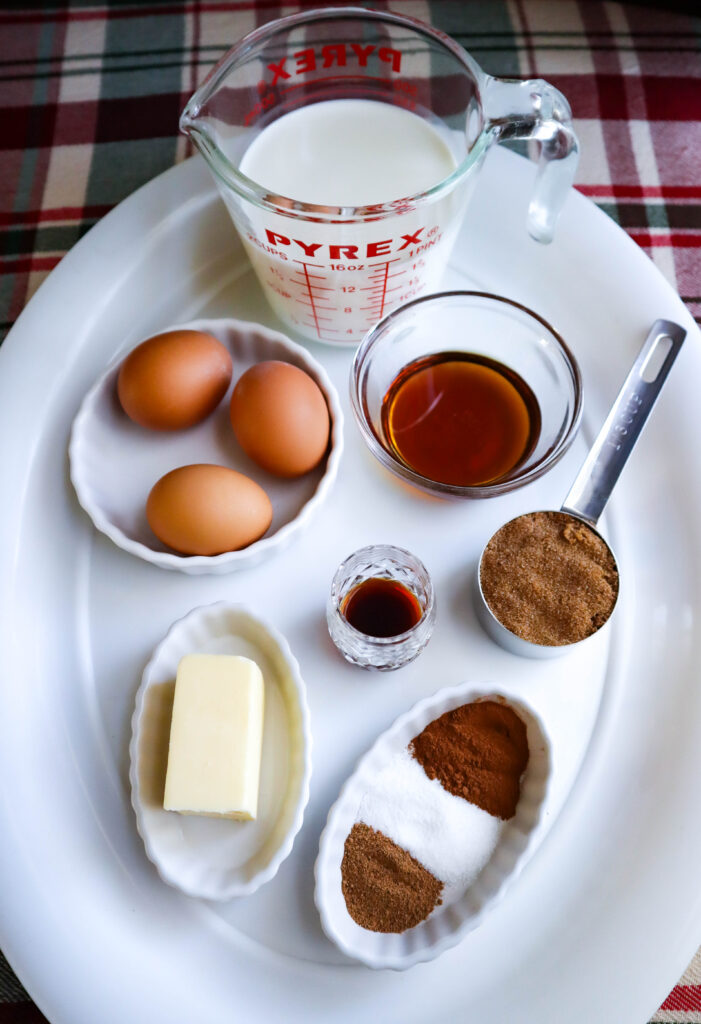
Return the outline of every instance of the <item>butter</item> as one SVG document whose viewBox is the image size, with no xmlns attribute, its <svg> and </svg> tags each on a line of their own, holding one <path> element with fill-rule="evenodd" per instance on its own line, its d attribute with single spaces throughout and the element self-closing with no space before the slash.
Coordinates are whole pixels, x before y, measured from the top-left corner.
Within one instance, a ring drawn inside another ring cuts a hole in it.
<svg viewBox="0 0 701 1024">
<path fill-rule="evenodd" d="M 255 819 L 257 811 L 263 725 L 264 691 L 262 674 L 257 664 L 246 657 L 193 654 L 182 658 L 177 669 L 163 808 L 185 814 L 219 816 L 242 820 Z"/>
</svg>

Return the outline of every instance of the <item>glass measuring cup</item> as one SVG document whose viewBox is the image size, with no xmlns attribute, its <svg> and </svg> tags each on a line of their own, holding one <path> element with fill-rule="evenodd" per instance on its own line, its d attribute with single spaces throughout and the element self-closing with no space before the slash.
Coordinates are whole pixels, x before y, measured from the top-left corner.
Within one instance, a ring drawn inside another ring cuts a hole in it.
<svg viewBox="0 0 701 1024">
<path fill-rule="evenodd" d="M 224 56 L 188 102 L 179 125 L 192 138 L 209 165 L 269 303 L 284 322 L 304 337 L 333 344 L 359 342 L 370 327 L 395 307 L 437 287 L 486 152 L 492 143 L 510 139 L 534 139 L 541 145 L 539 168 L 528 216 L 529 233 L 539 242 L 551 241 L 556 220 L 576 171 L 578 148 L 566 99 L 543 80 L 518 81 L 498 79 L 485 74 L 465 50 L 444 34 L 416 20 L 391 13 L 349 7 L 314 10 L 277 20 L 247 35 Z M 374 100 L 408 111 L 427 122 L 448 148 L 455 169 L 426 191 L 359 206 L 318 204 L 271 192 L 241 171 L 243 155 L 268 126 L 282 116 L 320 102 L 339 99 Z"/>
</svg>

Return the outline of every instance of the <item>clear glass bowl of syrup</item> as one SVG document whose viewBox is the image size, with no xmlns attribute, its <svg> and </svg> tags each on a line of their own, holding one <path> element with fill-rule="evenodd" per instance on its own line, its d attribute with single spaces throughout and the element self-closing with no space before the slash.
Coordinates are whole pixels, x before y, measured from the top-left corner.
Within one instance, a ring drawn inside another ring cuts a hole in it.
<svg viewBox="0 0 701 1024">
<path fill-rule="evenodd" d="M 371 452 L 386 468 L 422 490 L 444 497 L 471 498 L 490 497 L 513 490 L 538 478 L 559 460 L 574 440 L 581 416 L 581 375 L 576 361 L 563 339 L 542 317 L 513 300 L 483 292 L 457 291 L 431 295 L 408 303 L 384 318 L 369 332 L 355 355 L 350 385 L 352 407 L 362 435 Z"/>
<path fill-rule="evenodd" d="M 390 545 L 372 545 L 353 552 L 339 567 L 333 579 L 327 606 L 327 623 L 331 638 L 346 660 L 363 668 L 385 671 L 397 669 L 414 660 L 427 644 L 432 633 L 435 619 L 435 603 L 432 583 L 427 570 L 420 560 L 404 549 Z"/>
</svg>

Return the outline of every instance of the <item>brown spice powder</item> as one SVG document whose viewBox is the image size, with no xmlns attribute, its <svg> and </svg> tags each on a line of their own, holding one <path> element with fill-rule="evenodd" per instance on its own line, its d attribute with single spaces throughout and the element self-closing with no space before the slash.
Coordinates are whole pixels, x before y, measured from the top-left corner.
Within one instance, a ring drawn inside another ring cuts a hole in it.
<svg viewBox="0 0 701 1024">
<path fill-rule="evenodd" d="M 411 743 L 408 750 L 418 760 L 429 778 L 438 780 L 449 793 L 463 798 L 502 820 L 513 817 L 520 794 L 520 779 L 528 763 L 529 753 L 525 723 L 507 704 L 486 700 L 463 705 L 434 719 Z"/>
<path fill-rule="evenodd" d="M 362 823 L 355 823 L 346 839 L 341 867 L 343 894 L 349 914 L 361 927 L 375 932 L 400 933 L 422 922 L 440 902 L 443 884 L 412 856 L 382 833 Z"/>
<path fill-rule="evenodd" d="M 617 599 L 619 580 L 616 563 L 606 544 L 586 525 L 567 513 L 549 511 L 525 514 L 506 524 L 492 537 L 482 557 L 480 580 L 483 594 L 493 614 L 509 630 L 525 640 L 541 645 L 558 646 L 577 642 L 596 632 L 609 618 Z"/>
</svg>

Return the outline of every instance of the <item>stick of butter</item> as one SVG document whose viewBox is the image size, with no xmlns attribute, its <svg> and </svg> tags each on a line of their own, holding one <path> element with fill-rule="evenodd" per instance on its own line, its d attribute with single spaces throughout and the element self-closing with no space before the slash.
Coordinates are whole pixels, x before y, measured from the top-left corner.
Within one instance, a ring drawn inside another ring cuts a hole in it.
<svg viewBox="0 0 701 1024">
<path fill-rule="evenodd" d="M 246 820 L 255 819 L 257 810 L 263 724 L 264 696 L 263 678 L 259 666 L 248 658 L 237 656 L 191 654 L 182 658 L 177 669 L 163 808 L 185 814 L 196 814 Z"/>
</svg>

